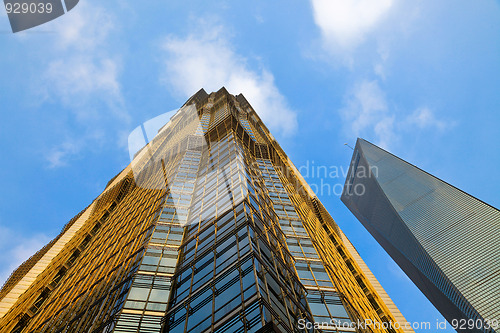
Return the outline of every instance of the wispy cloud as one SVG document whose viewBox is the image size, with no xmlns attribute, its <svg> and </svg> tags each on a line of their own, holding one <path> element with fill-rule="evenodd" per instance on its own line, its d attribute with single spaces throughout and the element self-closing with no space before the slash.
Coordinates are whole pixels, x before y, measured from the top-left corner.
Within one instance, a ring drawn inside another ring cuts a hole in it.
<svg viewBox="0 0 500 333">
<path fill-rule="evenodd" d="M 120 116 L 124 118 L 128 117 L 122 107 L 123 99 L 119 82 L 120 66 L 120 56 L 115 52 L 110 44 L 110 33 L 116 30 L 115 19 L 103 7 L 93 4 L 82 3 L 74 9 L 55 22 L 51 28 L 56 32 L 53 42 L 54 55 L 53 60 L 49 61 L 43 76 L 44 86 L 48 95 L 57 97 L 68 107 L 77 108 L 90 104 L 94 104 L 96 100 L 102 101 L 108 106 L 108 110 L 115 112 L 118 108 L 122 110 Z"/>
<path fill-rule="evenodd" d="M 366 35 L 371 32 L 389 11 L 393 5 L 394 0 L 311 0 L 315 22 L 321 31 L 325 46 L 330 49 L 339 48 L 352 48 L 362 42 Z"/>
<path fill-rule="evenodd" d="M 369 138 L 375 141 L 378 145 L 387 149 L 394 145 L 401 137 L 401 134 L 411 132 L 415 133 L 419 131 L 430 130 L 446 131 L 455 125 L 454 122 L 446 121 L 438 118 L 430 108 L 426 107 L 420 107 L 410 114 L 389 105 L 386 95 L 377 80 L 362 80 L 353 87 L 345 96 L 344 107 L 339 110 L 340 115 L 343 122 L 343 131 L 346 136 L 350 137 L 355 136 Z"/>
<path fill-rule="evenodd" d="M 164 53 L 163 72 L 161 79 L 166 85 L 185 98 L 202 88 L 208 91 L 215 91 L 224 86 L 232 93 L 243 93 L 264 121 L 269 127 L 286 135 L 294 132 L 297 127 L 296 113 L 288 107 L 285 99 L 275 84 L 273 74 L 266 69 L 256 70 L 250 69 L 247 59 L 237 53 L 223 27 L 217 25 L 203 24 L 201 29 L 185 37 L 171 35 L 163 40 L 161 46 Z"/>
<path fill-rule="evenodd" d="M 57 32 L 57 37 L 56 46 L 60 49 L 75 49 L 89 53 L 94 52 L 98 47 L 102 47 L 108 41 L 110 33 L 116 29 L 116 25 L 115 18 L 107 11 L 102 7 L 94 3 L 82 2 L 73 10 L 53 23 L 52 29 Z"/>
<path fill-rule="evenodd" d="M 452 127 L 452 123 L 439 119 L 434 110 L 424 105 L 415 110 L 399 105 L 391 94 L 393 88 L 394 64 L 393 60 L 394 54 L 398 54 L 398 41 L 406 42 L 409 32 L 419 17 L 419 4 L 410 4 L 395 0 L 311 0 L 315 23 L 320 29 L 323 49 L 318 52 L 320 58 L 331 64 L 347 66 L 352 81 L 357 82 L 350 88 L 346 89 L 344 105 L 339 111 L 344 124 L 344 132 L 349 135 L 369 137 L 383 147 L 387 148 L 403 138 L 404 133 L 428 130 L 444 131 Z"/>
<path fill-rule="evenodd" d="M 48 167 L 51 168 L 57 168 L 62 167 L 68 165 L 69 159 L 77 154 L 82 150 L 82 146 L 81 142 L 71 141 L 72 140 L 67 140 L 60 145 L 51 149 L 46 152 L 45 156 L 49 164 Z"/>
<path fill-rule="evenodd" d="M 44 77 L 48 94 L 55 96 L 67 107 L 71 109 L 80 120 L 87 120 L 90 118 L 101 118 L 91 108 L 103 102 L 104 108 L 100 109 L 106 113 L 110 113 L 119 120 L 128 122 L 130 117 L 123 107 L 124 104 L 118 79 L 118 74 L 119 70 L 117 62 L 109 58 L 103 57 L 91 57 L 75 55 L 68 58 L 55 60 L 49 63 L 46 71 Z"/>
<path fill-rule="evenodd" d="M 105 131 L 116 132 L 130 123 L 131 118 L 126 107 L 120 81 L 122 57 L 116 47 L 120 31 L 115 17 L 100 4 L 86 2 L 80 4 L 63 16 L 47 24 L 46 28 L 54 32 L 48 37 L 49 45 L 44 46 L 46 58 L 41 60 L 40 72 L 34 74 L 37 92 L 41 103 L 54 103 L 58 108 L 52 116 L 54 120 L 60 113 L 57 129 L 63 139 L 47 149 L 44 154 L 50 169 L 66 166 L 77 155 L 89 147 L 102 144 L 102 137 L 97 134 Z M 28 38 L 27 42 L 37 42 Z M 76 139 L 66 139 L 74 135 Z"/>
<path fill-rule="evenodd" d="M 390 143 L 395 137 L 395 127 L 394 129 L 395 116 L 389 112 L 385 96 L 377 81 L 370 81 L 364 80 L 356 85 L 347 95 L 344 108 L 340 109 L 340 114 L 344 123 L 344 131 L 350 135 L 363 136 L 368 134 L 375 135 L 378 144 L 384 147 L 388 147 Z"/>
<path fill-rule="evenodd" d="M 417 109 L 411 114 L 407 118 L 407 122 L 410 126 L 415 125 L 420 129 L 435 129 L 439 131 L 443 131 L 448 129 L 456 125 L 456 122 L 452 121 L 446 121 L 437 119 L 433 111 L 427 107 L 422 107 Z"/>
<path fill-rule="evenodd" d="M 27 237 L 23 234 L 6 227 L 0 225 L 0 251 L 2 254 L 0 257 L 0 286 L 3 285 L 12 272 L 22 263 L 34 254 L 50 241 L 50 237 L 44 234 L 37 234 Z"/>
</svg>

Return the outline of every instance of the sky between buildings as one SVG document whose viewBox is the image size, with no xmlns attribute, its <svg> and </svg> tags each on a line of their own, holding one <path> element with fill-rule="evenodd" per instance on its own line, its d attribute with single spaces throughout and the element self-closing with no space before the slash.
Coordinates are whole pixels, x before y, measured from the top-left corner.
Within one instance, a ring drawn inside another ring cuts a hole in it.
<svg viewBox="0 0 500 333">
<path fill-rule="evenodd" d="M 135 127 L 156 116 L 180 107 L 188 97 L 203 87 L 208 93 L 224 86 L 233 94 L 243 93 L 308 181 L 339 225 L 345 232 L 409 322 L 435 322 L 444 319 L 342 204 L 339 197 L 352 152 L 344 143 L 354 146 L 357 137 L 363 137 L 494 206 L 500 206 L 498 166 L 500 162 L 500 4 L 495 1 L 312 0 L 308 1 L 116 1 L 82 0 L 72 11 L 56 20 L 23 33 L 11 34 L 5 10 L 0 9 L 0 143 L 2 184 L 0 191 L 0 283 L 6 280 L 12 270 L 59 233 L 63 225 L 84 208 L 103 190 L 108 180 L 128 164 L 127 136 Z"/>
</svg>

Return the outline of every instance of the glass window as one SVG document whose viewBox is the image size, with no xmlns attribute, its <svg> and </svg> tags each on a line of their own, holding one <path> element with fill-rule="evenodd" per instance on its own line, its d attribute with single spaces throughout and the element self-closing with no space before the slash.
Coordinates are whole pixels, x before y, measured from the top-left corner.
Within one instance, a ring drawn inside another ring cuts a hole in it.
<svg viewBox="0 0 500 333">
<path fill-rule="evenodd" d="M 163 266 L 168 266 L 175 267 L 176 265 L 177 259 L 165 257 L 163 257 L 160 261 L 160 265 Z"/>
<path fill-rule="evenodd" d="M 149 297 L 149 301 L 160 302 L 162 302 L 167 303 L 168 301 L 169 294 L 169 290 L 166 290 L 152 289 Z"/>
<path fill-rule="evenodd" d="M 166 311 L 167 304 L 165 303 L 148 303 L 146 307 L 146 310 L 157 311 L 163 312 Z"/>
<path fill-rule="evenodd" d="M 148 288 L 144 288 L 132 287 L 129 294 L 128 299 L 135 300 L 145 300 L 149 297 L 148 296 L 150 289 Z"/>
<path fill-rule="evenodd" d="M 157 257 L 145 256 L 142 262 L 142 264 L 149 265 L 158 265 L 159 261 L 160 261 L 160 257 Z"/>
<path fill-rule="evenodd" d="M 133 309 L 137 309 L 141 310 L 145 308 L 144 307 L 146 303 L 141 301 L 134 301 L 128 300 L 127 302 L 126 300 L 124 307 L 126 308 Z"/>
<path fill-rule="evenodd" d="M 318 303 L 310 301 L 309 304 L 313 316 L 329 316 L 329 314 L 326 307 L 324 303 Z"/>
</svg>

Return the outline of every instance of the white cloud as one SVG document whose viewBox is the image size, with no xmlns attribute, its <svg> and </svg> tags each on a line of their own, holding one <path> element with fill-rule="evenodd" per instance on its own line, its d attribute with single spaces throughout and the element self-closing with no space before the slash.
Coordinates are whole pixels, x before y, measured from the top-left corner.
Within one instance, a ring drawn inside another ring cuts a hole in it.
<svg viewBox="0 0 500 333">
<path fill-rule="evenodd" d="M 412 27 L 416 26 L 420 4 L 403 2 L 396 0 L 310 0 L 316 25 L 320 28 L 323 49 L 314 56 L 335 66 L 339 64 L 348 68 L 351 76 L 357 84 L 346 93 L 344 107 L 339 111 L 344 124 L 344 132 L 349 135 L 369 137 L 379 145 L 387 148 L 399 139 L 403 132 L 433 128 L 441 131 L 448 128 L 446 123 L 436 118 L 428 108 L 423 107 L 410 114 L 403 108 L 398 107 L 391 97 L 392 77 L 396 74 L 393 60 L 398 54 L 399 42 L 406 42 Z M 388 97 L 380 87 L 382 81 L 388 89 Z M 367 74 L 375 79 L 371 81 L 366 79 Z"/>
<path fill-rule="evenodd" d="M 49 92 L 59 98 L 66 105 L 75 108 L 81 107 L 88 103 L 93 103 L 95 98 L 101 99 L 107 106 L 109 110 L 124 120 L 129 120 L 128 114 L 119 110 L 123 102 L 123 100 L 118 79 L 118 66 L 116 62 L 109 58 L 103 57 L 97 57 L 94 59 L 91 57 L 75 55 L 68 58 L 63 58 L 52 61 L 48 66 L 45 76 Z"/>
<path fill-rule="evenodd" d="M 397 108 L 389 107 L 385 93 L 381 88 L 377 80 L 363 80 L 357 84 L 346 94 L 344 106 L 339 112 L 343 123 L 343 129 L 345 134 L 350 137 L 354 136 L 368 138 L 380 146 L 387 149 L 392 146 L 401 138 L 401 133 L 416 132 L 430 129 L 434 129 L 440 132 L 447 130 L 455 125 L 455 123 L 439 119 L 428 107 L 420 107 L 410 114 L 406 113 L 402 109 L 396 112 Z"/>
<path fill-rule="evenodd" d="M 349 135 L 361 136 L 370 135 L 375 135 L 378 145 L 387 148 L 392 140 L 396 137 L 395 132 L 395 116 L 389 112 L 385 96 L 377 81 L 370 81 L 364 80 L 355 86 L 355 88 L 347 95 L 345 107 L 340 110 L 340 114 L 344 123 L 344 131 Z"/>
<path fill-rule="evenodd" d="M 437 131 L 442 131 L 454 126 L 456 124 L 453 122 L 448 122 L 441 120 L 437 119 L 435 115 L 432 110 L 427 107 L 422 107 L 415 110 L 412 114 L 408 116 L 407 121 L 409 125 L 415 125 L 421 129 L 425 129 L 429 128 L 439 130 Z"/>
<path fill-rule="evenodd" d="M 78 139 L 62 140 L 44 152 L 49 168 L 65 167 L 71 159 L 88 147 L 102 144 L 103 136 L 97 133 L 114 131 L 116 127 L 127 127 L 131 118 L 126 108 L 120 81 L 122 55 L 118 51 L 119 32 L 115 17 L 100 4 L 87 0 L 56 20 L 46 24 L 52 33 L 47 44 L 43 46 L 45 58 L 41 60 L 40 71 L 33 76 L 36 88 L 42 103 L 48 102 L 61 105 L 55 112 L 61 113 L 57 123 L 57 131 L 67 138 L 78 134 Z M 31 36 L 27 36 L 27 43 L 37 43 Z M 55 119 L 59 116 L 53 113 L 50 119 Z M 66 127 L 64 121 L 71 122 L 71 126 Z"/>
<path fill-rule="evenodd" d="M 243 93 L 267 126 L 284 134 L 291 134 L 297 129 L 296 113 L 287 106 L 285 99 L 281 94 L 275 84 L 273 75 L 265 69 L 258 71 L 249 69 L 246 58 L 236 53 L 228 38 L 223 32 L 223 28 L 219 26 L 203 26 L 202 32 L 190 34 L 185 38 L 180 38 L 176 36 L 169 36 L 161 43 L 165 58 L 163 74 L 161 80 L 185 98 L 190 96 L 202 87 L 208 92 L 217 91 L 224 85 L 229 92 L 234 94 Z"/>
<path fill-rule="evenodd" d="M 395 132 L 395 115 L 390 115 L 392 116 L 387 116 L 381 119 L 375 124 L 374 128 L 374 132 L 378 140 L 378 146 L 388 149 L 393 142 L 397 141 L 397 136 Z"/>
<path fill-rule="evenodd" d="M 82 2 L 72 10 L 57 20 L 53 21 L 52 29 L 57 32 L 57 37 L 56 46 L 60 49 L 77 49 L 89 53 L 94 51 L 99 47 L 105 45 L 111 32 L 116 29 L 114 17 L 103 8 L 95 3 Z"/>
<path fill-rule="evenodd" d="M 45 156 L 49 164 L 49 168 L 56 168 L 68 165 L 68 159 L 80 152 L 82 148 L 82 144 L 68 140 L 63 143 L 57 147 L 53 148 L 46 153 Z"/>
<path fill-rule="evenodd" d="M 50 241 L 50 237 L 44 234 L 37 234 L 27 237 L 6 227 L 0 225 L 0 268 L 0 285 L 1 287 L 15 269 L 44 246 Z"/>
<path fill-rule="evenodd" d="M 386 76 L 385 69 L 383 65 L 384 64 L 378 63 L 374 65 L 374 69 L 373 69 L 375 74 L 383 80 L 385 80 Z"/>
<path fill-rule="evenodd" d="M 393 5 L 394 0 L 311 0 L 315 22 L 321 30 L 326 45 L 330 47 L 350 48 L 360 43 L 370 31 L 374 29 L 377 25 L 389 11 Z"/>
<path fill-rule="evenodd" d="M 123 102 L 119 81 L 120 67 L 119 55 L 113 49 L 110 44 L 110 33 L 116 29 L 114 18 L 101 7 L 96 4 L 81 3 L 71 11 L 55 21 L 51 28 L 56 32 L 53 47 L 55 52 L 53 60 L 48 62 L 43 78 L 46 94 L 60 98 L 64 104 L 75 109 L 86 104 L 91 104 L 98 100 L 105 102 L 111 110 L 118 108 Z M 121 111 L 121 117 L 127 118 L 125 112 Z"/>
</svg>

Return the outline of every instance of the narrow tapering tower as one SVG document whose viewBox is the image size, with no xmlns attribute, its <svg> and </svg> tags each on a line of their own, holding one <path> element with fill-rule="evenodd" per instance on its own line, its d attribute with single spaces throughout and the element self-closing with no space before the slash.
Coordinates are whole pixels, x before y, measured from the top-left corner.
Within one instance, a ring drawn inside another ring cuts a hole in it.
<svg viewBox="0 0 500 333">
<path fill-rule="evenodd" d="M 341 199 L 359 220 L 449 322 L 461 332 L 494 332 L 500 325 L 500 211 L 493 207 L 376 146 L 362 139 L 358 139 L 354 152 L 349 173 Z"/>
</svg>

